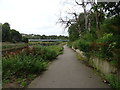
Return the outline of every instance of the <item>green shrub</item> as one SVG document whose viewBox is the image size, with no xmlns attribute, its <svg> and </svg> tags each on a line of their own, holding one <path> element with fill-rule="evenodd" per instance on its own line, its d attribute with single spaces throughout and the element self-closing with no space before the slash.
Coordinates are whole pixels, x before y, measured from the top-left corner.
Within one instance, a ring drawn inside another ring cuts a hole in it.
<svg viewBox="0 0 120 90">
<path fill-rule="evenodd" d="M 77 40 L 73 42 L 73 47 L 76 49 L 80 48 L 79 47 L 79 40 Z"/>
<path fill-rule="evenodd" d="M 120 17 L 116 16 L 116 17 L 106 19 L 102 25 L 101 24 L 101 29 L 103 33 L 107 33 L 120 34 L 120 25 L 119 27 L 120 23 Z"/>
<path fill-rule="evenodd" d="M 88 40 L 88 42 L 92 42 L 96 40 L 97 38 L 96 34 L 92 29 L 90 32 L 86 32 L 80 37 L 87 42 Z"/>
<path fill-rule="evenodd" d="M 53 59 L 57 57 L 63 50 L 63 48 L 59 46 L 50 46 L 46 47 L 42 46 L 44 47 L 38 46 L 34 46 L 33 48 L 25 49 L 27 50 L 21 53 L 22 54 L 7 57 L 3 57 L 2 59 L 3 77 L 2 75 L 3 81 L 4 82 L 5 82 L 9 80 L 10 81 L 14 79 L 14 78 L 27 77 L 27 75 L 32 74 L 37 74 L 44 70 L 45 70 L 46 66 L 47 68 L 48 62 L 48 61 Z M 24 82 L 23 85 L 24 87 Z"/>
<path fill-rule="evenodd" d="M 96 35 L 94 35 L 95 33 L 91 31 L 92 32 L 84 32 L 79 39 L 73 42 L 73 46 L 75 49 L 79 49 L 84 52 L 88 52 L 87 53 L 91 50 L 91 44 L 90 46 L 91 42 L 92 42 L 96 40 Z"/>
<path fill-rule="evenodd" d="M 69 42 L 67 43 L 68 47 L 72 48 L 72 46 L 73 42 Z"/>
<path fill-rule="evenodd" d="M 97 40 L 98 43 L 109 43 L 113 41 L 114 40 L 113 33 L 106 33 L 104 34 L 103 35 L 100 39 Z"/>
<path fill-rule="evenodd" d="M 90 50 L 90 42 L 83 41 L 79 41 L 79 45 L 78 45 L 80 50 L 82 50 L 84 52 L 89 52 Z"/>
<path fill-rule="evenodd" d="M 35 51 L 34 49 L 36 55 L 42 56 L 40 57 L 43 58 L 45 60 L 51 60 L 55 58 L 60 54 L 61 54 L 61 53 L 63 50 L 63 48 L 59 46 L 53 45 L 55 46 L 49 46 L 45 47 L 37 46 L 34 47 Z"/>
<path fill-rule="evenodd" d="M 106 78 L 112 87 L 116 89 L 117 90 L 119 90 L 120 88 L 120 82 L 118 78 L 118 76 L 110 74 L 111 75 L 107 75 Z"/>
<path fill-rule="evenodd" d="M 90 48 L 90 42 L 89 42 L 85 40 L 82 39 L 75 41 L 73 45 L 75 49 L 76 48 L 77 50 L 77 48 L 82 51 L 85 52 L 89 52 Z"/>
<path fill-rule="evenodd" d="M 118 54 L 118 53 L 113 51 L 116 51 L 114 50 L 120 48 L 119 43 L 120 45 L 119 38 L 120 36 L 116 35 L 115 35 L 112 33 L 107 33 L 103 34 L 103 36 L 95 42 L 98 43 L 96 45 L 98 46 L 95 46 L 99 49 L 96 51 L 99 55 L 97 56 L 110 60 L 115 60 L 114 57 L 116 57 L 115 53 Z"/>
<path fill-rule="evenodd" d="M 12 56 L 14 57 L 6 58 L 4 56 L 3 61 L 3 65 L 2 63 L 3 69 L 3 77 L 4 79 L 11 78 L 11 76 L 18 75 L 16 76 L 21 75 L 29 73 L 38 73 L 45 69 L 47 65 L 47 62 L 44 61 L 43 63 L 42 58 L 38 57 L 34 57 L 30 55 L 28 56 L 29 55 L 19 54 L 21 55 Z"/>
</svg>

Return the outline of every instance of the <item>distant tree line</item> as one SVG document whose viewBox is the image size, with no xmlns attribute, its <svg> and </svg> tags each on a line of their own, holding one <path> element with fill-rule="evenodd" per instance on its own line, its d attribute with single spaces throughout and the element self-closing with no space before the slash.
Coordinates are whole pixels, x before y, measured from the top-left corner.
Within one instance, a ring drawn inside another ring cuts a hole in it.
<svg viewBox="0 0 120 90">
<path fill-rule="evenodd" d="M 25 41 L 25 37 L 24 39 L 22 36 L 17 30 L 13 29 L 10 28 L 10 24 L 9 23 L 5 23 L 1 25 L 2 27 L 2 42 L 11 42 L 16 43 L 14 42 L 27 42 L 28 40 L 26 38 L 26 41 Z"/>
<path fill-rule="evenodd" d="M 8 23 L 3 23 L 5 24 L 1 24 L 2 30 L 2 42 L 10 42 L 14 43 L 19 42 L 24 42 L 28 43 L 28 39 L 61 39 L 65 40 L 69 38 L 67 36 L 63 36 L 61 35 L 59 36 L 55 35 L 45 36 L 47 35 L 42 35 L 28 34 L 20 34 L 17 30 L 13 29 L 10 28 L 10 24 Z"/>
<path fill-rule="evenodd" d="M 42 35 L 30 34 L 22 34 L 22 36 L 23 36 L 30 39 L 61 39 L 65 40 L 68 39 L 68 36 L 64 36 L 60 35 L 59 36 L 55 35 L 48 35 L 50 36 Z"/>
</svg>

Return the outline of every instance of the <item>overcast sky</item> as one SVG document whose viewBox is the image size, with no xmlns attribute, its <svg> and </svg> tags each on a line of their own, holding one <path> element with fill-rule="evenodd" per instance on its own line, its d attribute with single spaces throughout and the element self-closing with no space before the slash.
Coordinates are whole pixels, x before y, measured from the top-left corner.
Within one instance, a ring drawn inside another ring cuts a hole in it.
<svg viewBox="0 0 120 90">
<path fill-rule="evenodd" d="M 58 22 L 58 17 L 60 14 L 60 10 L 62 13 L 62 15 L 64 18 L 66 11 L 70 11 L 71 10 L 68 10 L 72 8 L 74 4 L 73 3 L 74 0 L 0 0 L 0 22 L 3 23 L 8 22 L 10 24 L 11 28 L 11 29 L 15 29 L 21 33 L 32 34 L 37 34 L 44 35 L 42 34 L 49 35 L 68 35 L 67 32 L 68 31 L 63 29 L 65 28 L 59 24 L 56 24 L 57 20 Z M 83 9 L 79 9 L 80 11 Z"/>
</svg>

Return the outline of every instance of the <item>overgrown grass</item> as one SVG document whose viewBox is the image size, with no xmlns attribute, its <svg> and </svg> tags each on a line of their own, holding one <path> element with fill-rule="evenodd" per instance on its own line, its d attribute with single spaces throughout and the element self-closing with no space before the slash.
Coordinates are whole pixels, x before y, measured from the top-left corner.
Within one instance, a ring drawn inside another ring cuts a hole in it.
<svg viewBox="0 0 120 90">
<path fill-rule="evenodd" d="M 72 48 L 73 42 L 69 42 L 67 43 L 68 47 Z"/>
<path fill-rule="evenodd" d="M 26 49 L 25 51 L 18 55 L 16 55 L 8 57 L 4 57 L 2 58 L 3 74 L 2 79 L 3 77 L 3 84 L 11 82 L 16 81 L 23 87 L 24 87 L 28 84 L 28 80 L 33 79 L 33 78 L 44 70 L 45 70 L 48 65 L 48 63 L 49 61 L 54 59 L 62 52 L 63 48 L 59 46 L 51 46 L 45 47 L 39 46 L 35 46 L 32 48 Z"/>
<path fill-rule="evenodd" d="M 29 45 L 37 45 L 46 46 L 57 45 L 58 45 L 62 42 L 29 42 Z"/>
<path fill-rule="evenodd" d="M 77 52 L 76 58 L 77 56 L 78 60 L 83 61 L 85 61 L 87 59 L 85 58 L 79 54 Z"/>
<path fill-rule="evenodd" d="M 2 44 L 2 48 L 3 50 L 6 49 L 16 48 L 21 47 L 27 46 L 29 44 L 23 43 L 13 43 L 7 42 L 3 42 Z"/>
<path fill-rule="evenodd" d="M 112 87 L 116 89 L 116 90 L 120 90 L 120 82 L 117 75 L 109 74 L 111 75 L 107 75 L 106 78 Z"/>
</svg>

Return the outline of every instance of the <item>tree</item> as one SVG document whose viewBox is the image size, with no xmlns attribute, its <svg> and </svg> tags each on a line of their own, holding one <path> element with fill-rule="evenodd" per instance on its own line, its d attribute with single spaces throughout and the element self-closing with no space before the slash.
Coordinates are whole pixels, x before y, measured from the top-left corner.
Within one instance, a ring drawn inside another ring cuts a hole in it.
<svg viewBox="0 0 120 90">
<path fill-rule="evenodd" d="M 0 23 L 0 42 L 2 42 L 2 23 Z"/>
<path fill-rule="evenodd" d="M 27 39 L 24 35 L 22 38 L 22 42 L 28 43 L 28 37 Z"/>
<path fill-rule="evenodd" d="M 84 10 L 84 14 L 85 22 L 85 28 L 87 31 L 88 27 L 88 16 L 86 6 L 87 8 L 87 5 L 91 2 L 87 2 L 84 0 L 80 1 L 83 3 L 80 3 L 75 0 L 76 4 L 82 6 Z"/>
<path fill-rule="evenodd" d="M 11 41 L 14 42 L 18 42 L 22 41 L 22 36 L 19 32 L 14 29 L 13 29 L 9 32 L 11 32 Z"/>
<path fill-rule="evenodd" d="M 80 28 L 79 33 L 86 31 L 85 30 L 85 20 L 84 13 L 80 13 L 79 15 L 77 24 L 79 25 L 79 30 Z"/>
<path fill-rule="evenodd" d="M 79 32 L 78 32 L 76 27 L 77 25 L 76 24 L 72 24 L 69 28 L 68 30 L 69 34 L 69 39 L 70 41 L 74 41 L 78 39 L 79 37 Z"/>
<path fill-rule="evenodd" d="M 9 23 L 4 23 L 2 26 L 2 39 L 3 43 L 5 41 L 10 41 L 10 27 Z"/>
<path fill-rule="evenodd" d="M 104 12 L 106 12 L 107 17 L 115 16 L 115 15 L 119 16 L 120 14 L 120 1 L 118 2 L 99 2 L 98 5 L 99 5 L 103 8 Z"/>
</svg>

